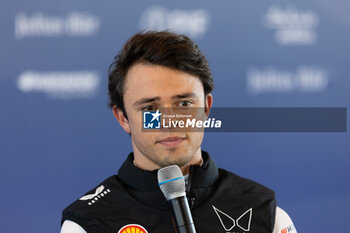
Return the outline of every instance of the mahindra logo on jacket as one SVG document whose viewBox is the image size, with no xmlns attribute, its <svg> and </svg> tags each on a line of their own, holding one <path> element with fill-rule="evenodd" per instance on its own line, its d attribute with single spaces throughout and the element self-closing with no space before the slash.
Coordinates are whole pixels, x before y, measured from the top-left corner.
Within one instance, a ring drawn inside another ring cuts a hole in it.
<svg viewBox="0 0 350 233">
<path fill-rule="evenodd" d="M 236 220 L 224 212 L 220 210 L 214 206 L 212 206 L 215 212 L 219 219 L 222 226 L 226 232 L 228 232 L 232 230 L 235 226 L 246 232 L 246 231 L 250 231 L 250 227 L 252 215 L 252 208 L 251 208 L 246 211 L 236 219 Z"/>
</svg>

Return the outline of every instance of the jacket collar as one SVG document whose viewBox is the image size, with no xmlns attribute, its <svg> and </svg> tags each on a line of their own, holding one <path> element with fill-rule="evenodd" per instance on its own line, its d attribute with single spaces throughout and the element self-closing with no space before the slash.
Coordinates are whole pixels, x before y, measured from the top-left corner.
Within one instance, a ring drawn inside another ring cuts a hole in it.
<svg viewBox="0 0 350 233">
<path fill-rule="evenodd" d="M 158 186 L 157 175 L 158 170 L 149 171 L 140 169 L 135 166 L 133 162 L 134 158 L 133 152 L 132 151 L 122 165 L 118 172 L 118 177 L 126 184 L 134 189 L 141 191 L 146 191 L 151 192 L 160 190 Z M 190 190 L 194 189 L 205 188 L 213 184 L 217 180 L 218 176 L 218 169 L 208 153 L 202 150 L 202 154 L 203 162 L 202 166 L 196 165 L 191 165 L 190 167 L 189 180 Z"/>
</svg>

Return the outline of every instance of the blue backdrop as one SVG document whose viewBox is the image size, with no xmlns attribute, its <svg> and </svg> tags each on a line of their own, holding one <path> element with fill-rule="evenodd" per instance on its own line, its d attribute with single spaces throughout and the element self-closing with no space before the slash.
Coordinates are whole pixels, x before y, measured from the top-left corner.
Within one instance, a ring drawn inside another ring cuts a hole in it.
<svg viewBox="0 0 350 233">
<path fill-rule="evenodd" d="M 78 0 L 74 1 L 6 0 L 0 2 L 1 63 L 0 78 L 0 152 L 1 156 L 0 169 L 0 218 L 1 232 L 59 232 L 62 209 L 110 175 L 115 174 L 132 148 L 128 135 L 124 133 L 107 106 L 107 68 L 127 38 L 142 28 L 172 29 L 190 36 L 196 41 L 209 60 L 214 79 L 214 107 L 350 107 L 350 69 L 349 62 L 350 18 L 348 12 L 350 4 L 347 0 L 329 1 L 323 0 L 221 1 L 103 1 Z M 275 190 L 278 198 L 278 204 L 290 214 L 299 232 L 344 232 L 349 215 L 350 201 L 350 156 L 349 132 L 341 133 L 206 133 L 202 148 L 210 153 L 219 166 L 261 183 Z"/>
</svg>

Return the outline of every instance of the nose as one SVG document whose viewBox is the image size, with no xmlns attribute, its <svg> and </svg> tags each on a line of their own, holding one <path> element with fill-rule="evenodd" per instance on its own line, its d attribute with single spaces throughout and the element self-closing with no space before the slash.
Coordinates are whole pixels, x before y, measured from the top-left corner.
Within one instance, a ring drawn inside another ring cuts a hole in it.
<svg viewBox="0 0 350 233">
<path fill-rule="evenodd" d="M 170 121 L 174 119 L 174 112 L 172 108 L 168 107 L 166 107 L 162 106 L 161 108 L 160 106 L 160 112 L 162 113 L 161 120 L 161 129 L 167 131 L 170 129 L 174 128 L 173 127 Z"/>
</svg>

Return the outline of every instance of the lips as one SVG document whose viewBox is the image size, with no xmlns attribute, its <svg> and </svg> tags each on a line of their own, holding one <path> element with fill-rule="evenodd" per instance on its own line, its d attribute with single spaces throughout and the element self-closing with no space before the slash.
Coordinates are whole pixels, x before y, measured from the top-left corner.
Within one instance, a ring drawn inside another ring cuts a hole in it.
<svg viewBox="0 0 350 233">
<path fill-rule="evenodd" d="M 157 142 L 165 146 L 171 147 L 179 145 L 183 140 L 184 142 L 185 138 L 179 137 L 170 137 L 163 139 Z"/>
</svg>

